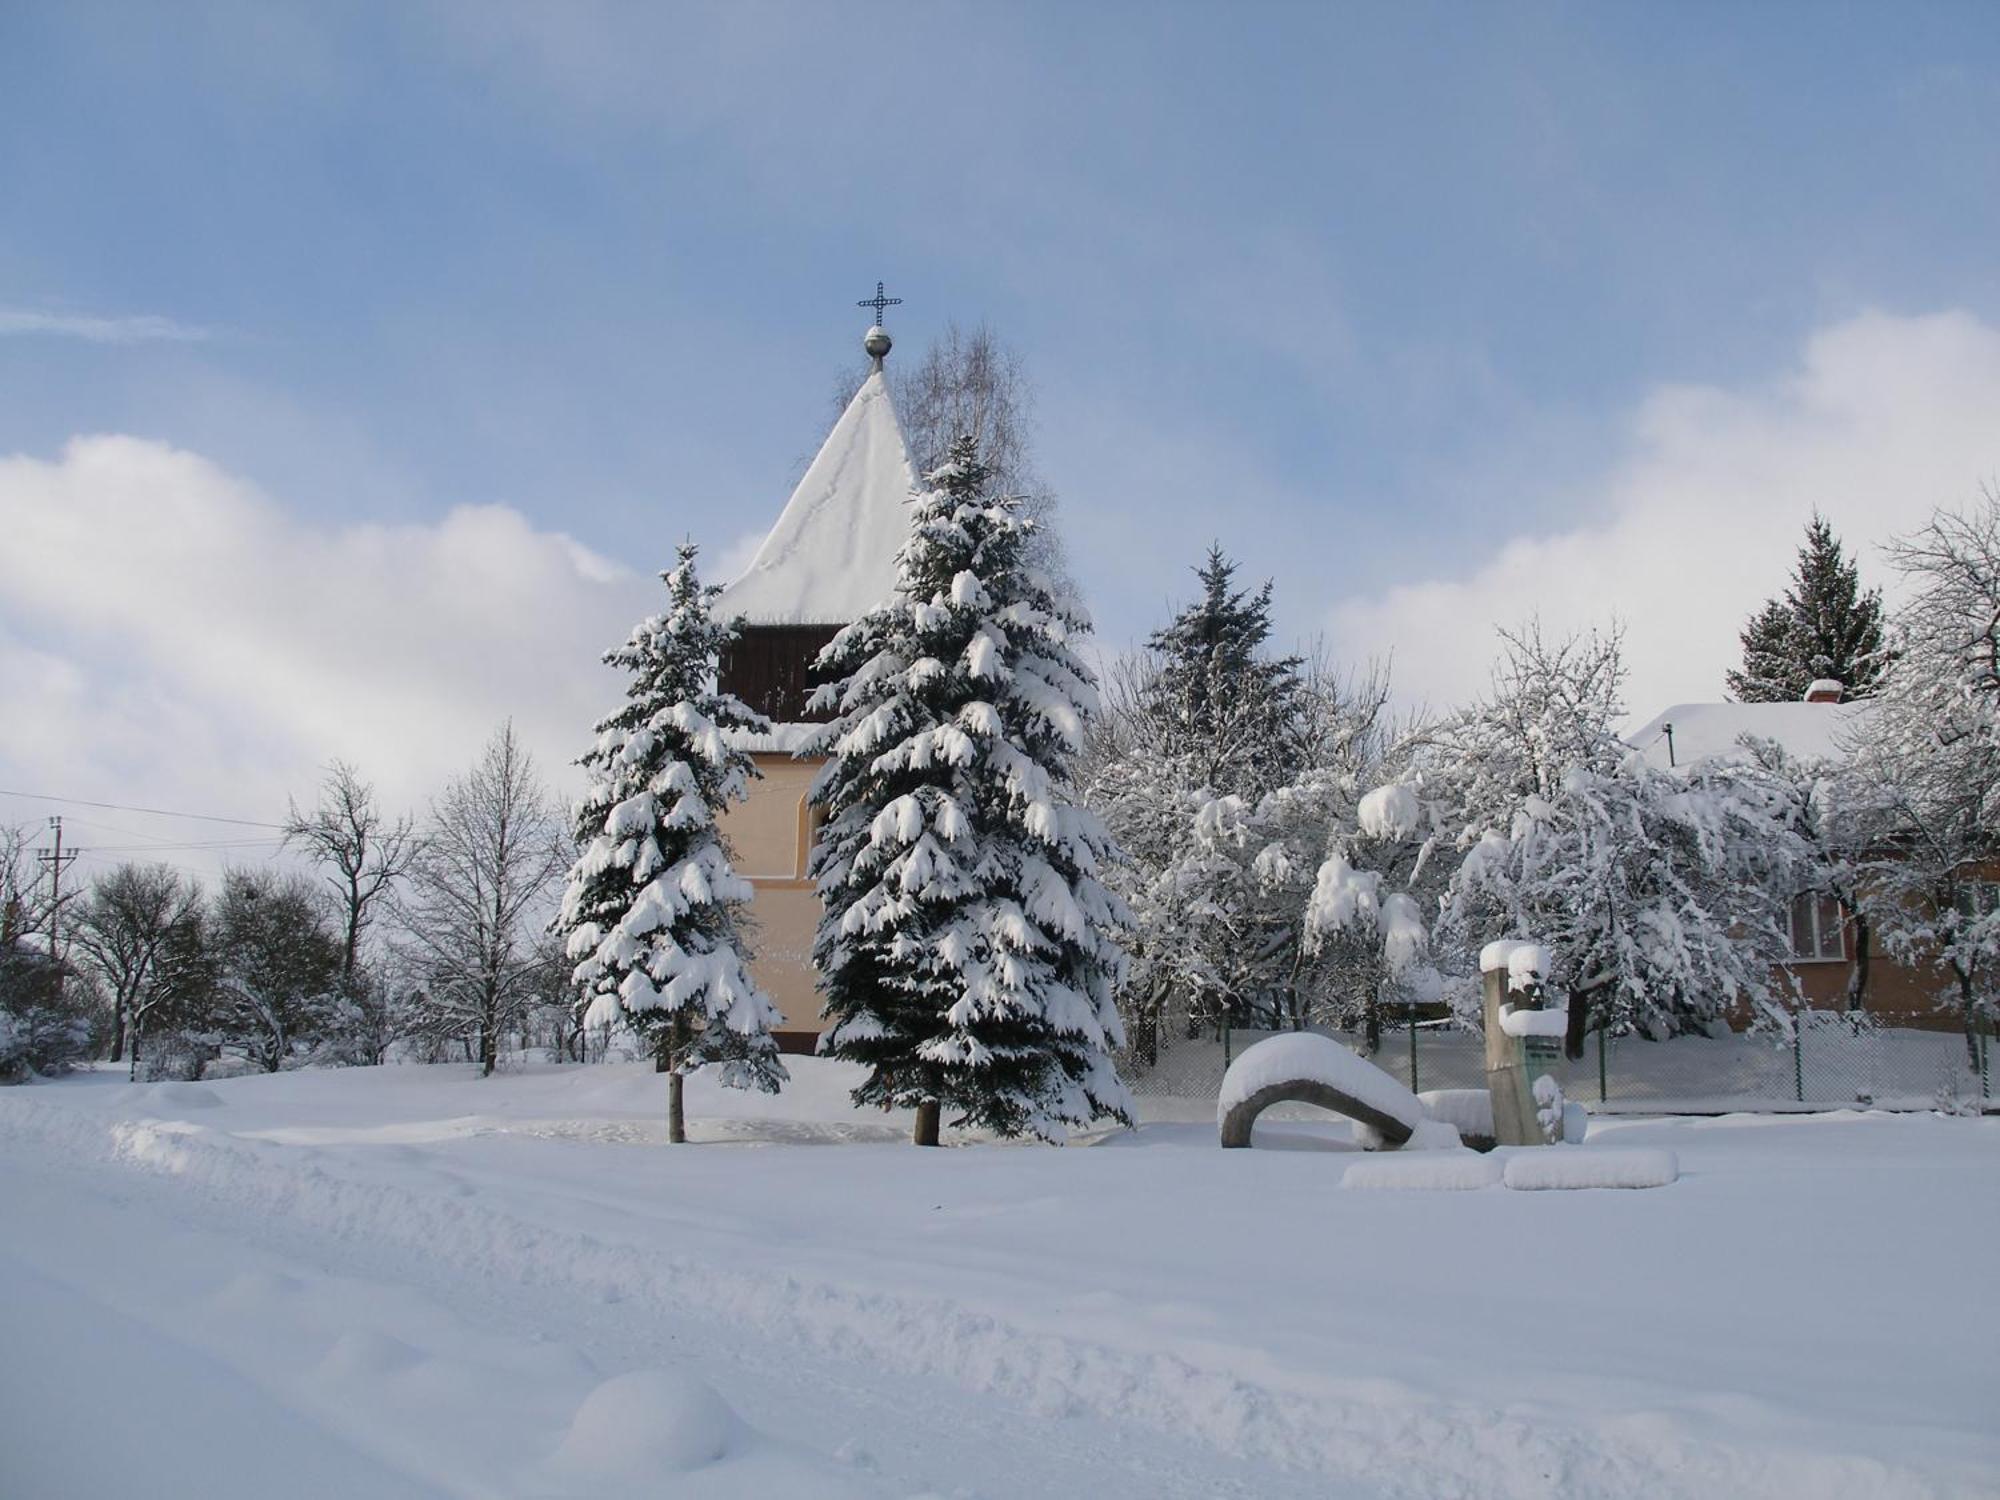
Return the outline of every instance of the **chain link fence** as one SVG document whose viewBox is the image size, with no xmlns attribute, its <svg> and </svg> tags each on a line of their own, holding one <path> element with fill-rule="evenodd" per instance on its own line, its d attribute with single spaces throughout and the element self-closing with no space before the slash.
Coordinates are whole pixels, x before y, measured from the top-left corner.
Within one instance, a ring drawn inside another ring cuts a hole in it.
<svg viewBox="0 0 2000 1500">
<path fill-rule="evenodd" d="M 1762 1032 L 1656 1041 L 1591 1036 L 1581 1060 L 1563 1059 L 1556 1043 L 1546 1043 L 1531 1065 L 1554 1076 L 1567 1097 L 1601 1112 L 1668 1113 L 1770 1112 L 1835 1107 L 1968 1110 L 1985 1107 L 1996 1099 L 1992 1067 L 2000 1048 L 1984 1033 L 1970 1044 L 1963 1032 L 1884 1027 L 1868 1016 L 1806 1010 L 1786 1036 Z M 1274 1032 L 1238 1030 L 1162 1039 L 1151 1059 L 1132 1054 L 1120 1058 L 1121 1071 L 1148 1119 L 1210 1119 L 1231 1058 Z M 1416 1091 L 1486 1087 L 1483 1038 L 1448 1021 L 1388 1027 L 1371 1056 L 1361 1034 L 1329 1033 Z"/>
</svg>

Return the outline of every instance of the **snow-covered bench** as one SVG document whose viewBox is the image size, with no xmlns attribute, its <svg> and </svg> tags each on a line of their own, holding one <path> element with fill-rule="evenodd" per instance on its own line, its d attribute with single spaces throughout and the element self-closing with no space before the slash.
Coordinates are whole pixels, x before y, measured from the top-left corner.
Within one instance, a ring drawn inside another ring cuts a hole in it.
<svg viewBox="0 0 2000 1500">
<path fill-rule="evenodd" d="M 1385 1145 L 1403 1146 L 1427 1117 L 1417 1097 L 1388 1074 L 1334 1039 L 1314 1033 L 1294 1033 L 1268 1038 L 1247 1049 L 1233 1061 L 1224 1077 L 1217 1115 L 1222 1147 L 1250 1147 L 1253 1123 L 1268 1107 L 1285 1102 L 1305 1102 L 1348 1116 L 1379 1135 Z"/>
</svg>

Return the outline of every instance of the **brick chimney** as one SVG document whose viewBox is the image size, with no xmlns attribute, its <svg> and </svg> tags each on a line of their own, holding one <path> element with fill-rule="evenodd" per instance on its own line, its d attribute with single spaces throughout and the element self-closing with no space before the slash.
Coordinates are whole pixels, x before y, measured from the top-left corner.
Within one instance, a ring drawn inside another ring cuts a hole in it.
<svg viewBox="0 0 2000 1500">
<path fill-rule="evenodd" d="M 1844 683 L 1836 679 L 1822 678 L 1812 682 L 1805 693 L 1803 702 L 1812 703 L 1841 703 L 1845 691 Z"/>
</svg>

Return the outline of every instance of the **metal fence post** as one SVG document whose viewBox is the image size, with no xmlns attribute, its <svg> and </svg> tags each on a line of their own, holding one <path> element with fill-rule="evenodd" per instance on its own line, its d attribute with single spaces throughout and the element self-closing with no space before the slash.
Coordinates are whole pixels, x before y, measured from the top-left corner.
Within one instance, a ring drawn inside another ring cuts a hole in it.
<svg viewBox="0 0 2000 1500">
<path fill-rule="evenodd" d="M 1982 1100 L 1991 1098 L 1989 1054 L 1988 1046 L 1991 1024 L 1990 1022 L 1980 1028 L 1978 1035 L 1978 1054 L 1981 1094 Z"/>
<path fill-rule="evenodd" d="M 1600 1104 L 1608 1101 L 1607 1069 L 1606 1055 L 1607 1047 L 1606 1037 L 1607 1027 L 1601 1024 L 1597 1033 L 1597 1044 Z"/>
<path fill-rule="evenodd" d="M 1415 1093 L 1419 1091 L 1418 1074 L 1417 1020 L 1417 1004 L 1413 1001 L 1408 1005 L 1409 1042 L 1410 1092 Z"/>
<path fill-rule="evenodd" d="M 1802 1041 L 1804 1025 L 1804 1013 L 1795 1013 L 1793 1038 L 1795 1097 L 1796 1102 L 1804 1103 L 1803 1080 Z"/>
</svg>

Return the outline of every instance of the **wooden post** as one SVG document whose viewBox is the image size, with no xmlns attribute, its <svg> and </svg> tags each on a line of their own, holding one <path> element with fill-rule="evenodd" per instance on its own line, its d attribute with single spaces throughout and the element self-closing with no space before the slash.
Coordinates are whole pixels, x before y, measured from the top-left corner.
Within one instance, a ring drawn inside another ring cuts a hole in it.
<svg viewBox="0 0 2000 1500">
<path fill-rule="evenodd" d="M 1507 1035 L 1500 1024 L 1500 1009 L 1508 1000 L 1508 970 L 1504 959 L 1496 966 L 1481 971 L 1487 1078 L 1492 1107 L 1496 1144 L 1522 1146 L 1546 1144 L 1529 1082 L 1523 1040 Z"/>
</svg>

